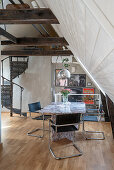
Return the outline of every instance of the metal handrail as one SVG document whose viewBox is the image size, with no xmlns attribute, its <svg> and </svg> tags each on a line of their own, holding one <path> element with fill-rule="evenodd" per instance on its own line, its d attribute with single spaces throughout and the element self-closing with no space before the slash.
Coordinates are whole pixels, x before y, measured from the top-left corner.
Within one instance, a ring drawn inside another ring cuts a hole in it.
<svg viewBox="0 0 114 170">
<path fill-rule="evenodd" d="M 11 83 L 12 88 L 13 90 L 13 85 L 17 85 L 21 90 L 20 101 L 20 109 L 22 112 L 22 93 L 24 89 L 24 88 L 16 83 L 13 82 L 2 76 L 0 77 L 3 79 L 2 83 L 3 81 L 3 86 L 4 84 L 4 80 L 8 80 L 7 81 Z M 13 106 L 11 105 L 10 115 L 12 116 L 12 110 Z M 20 115 L 21 117 L 21 113 L 20 111 Z"/>
<path fill-rule="evenodd" d="M 13 82 L 2 76 L 1 75 L 2 78 L 8 81 L 13 84 L 17 85 L 19 87 L 23 90 L 24 90 L 24 88 L 16 83 Z"/>
<path fill-rule="evenodd" d="M 0 61 L 2 62 L 8 58 L 9 58 L 9 56 L 5 58 Z"/>
</svg>

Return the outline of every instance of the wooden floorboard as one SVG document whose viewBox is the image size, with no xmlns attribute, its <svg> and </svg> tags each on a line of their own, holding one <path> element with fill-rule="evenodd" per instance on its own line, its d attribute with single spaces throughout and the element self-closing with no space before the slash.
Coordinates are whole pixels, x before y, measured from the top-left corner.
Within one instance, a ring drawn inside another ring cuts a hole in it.
<svg viewBox="0 0 114 170">
<path fill-rule="evenodd" d="M 33 137 L 27 136 L 27 132 L 33 129 L 33 128 L 37 128 L 41 126 L 41 121 L 37 120 L 32 120 L 29 118 L 20 118 L 17 114 L 13 117 L 9 117 L 9 113 L 2 113 L 2 136 L 3 148 L 0 152 L 0 170 L 113 170 L 114 166 L 114 141 L 112 137 L 110 122 L 103 122 L 101 123 L 97 122 L 91 123 L 93 122 L 86 122 L 86 128 L 93 130 L 101 130 L 105 132 L 105 135 L 106 139 L 102 141 L 93 141 L 88 140 L 88 141 L 83 138 L 80 132 L 77 133 L 76 138 L 76 142 L 77 144 L 83 152 L 83 156 L 62 160 L 55 160 L 49 152 L 48 147 L 48 135 L 46 131 L 44 139 L 41 139 Z M 53 146 L 55 145 L 57 146 L 57 150 L 60 154 L 61 150 L 61 148 L 59 151 L 58 146 L 64 145 L 66 140 L 62 141 L 58 143 L 54 142 Z M 68 153 L 70 151 L 74 152 L 74 150 L 72 149 L 65 149 L 64 151 Z M 48 121 L 45 121 L 45 124 L 47 128 L 48 126 Z"/>
<path fill-rule="evenodd" d="M 3 145 L 4 144 L 0 143 L 0 152 L 3 148 Z"/>
</svg>

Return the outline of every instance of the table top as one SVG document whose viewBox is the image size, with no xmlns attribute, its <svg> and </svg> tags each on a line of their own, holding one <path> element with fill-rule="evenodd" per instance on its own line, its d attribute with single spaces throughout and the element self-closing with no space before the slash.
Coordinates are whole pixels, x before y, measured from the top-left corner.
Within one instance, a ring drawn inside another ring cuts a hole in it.
<svg viewBox="0 0 114 170">
<path fill-rule="evenodd" d="M 69 102 L 65 104 L 62 102 L 53 102 L 49 105 L 48 105 L 42 109 L 41 108 L 40 113 L 47 114 L 52 114 L 50 115 L 57 114 L 66 114 L 79 113 L 83 114 L 86 113 L 86 107 L 85 103 L 81 102 Z"/>
</svg>

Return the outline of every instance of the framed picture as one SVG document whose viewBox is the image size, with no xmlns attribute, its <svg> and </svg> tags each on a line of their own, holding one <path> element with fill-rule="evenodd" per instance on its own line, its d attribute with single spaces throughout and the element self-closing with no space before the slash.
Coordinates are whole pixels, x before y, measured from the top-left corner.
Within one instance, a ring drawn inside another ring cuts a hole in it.
<svg viewBox="0 0 114 170">
<path fill-rule="evenodd" d="M 63 87 L 67 87 L 68 85 L 68 79 L 58 79 L 57 77 L 58 73 L 62 70 L 60 69 L 56 69 L 55 72 L 55 86 Z"/>
<path fill-rule="evenodd" d="M 71 74 L 71 77 L 70 77 L 68 85 L 71 87 L 86 87 L 86 74 Z"/>
<path fill-rule="evenodd" d="M 87 86 L 92 86 L 92 83 L 91 82 L 87 82 Z"/>
<path fill-rule="evenodd" d="M 94 104 L 94 95 L 92 95 L 93 94 L 95 94 L 95 89 L 93 88 L 83 88 L 83 94 L 85 94 L 83 98 L 83 102 L 85 102 L 87 104 Z M 87 94 L 91 94 L 91 95 L 85 95 Z"/>
</svg>

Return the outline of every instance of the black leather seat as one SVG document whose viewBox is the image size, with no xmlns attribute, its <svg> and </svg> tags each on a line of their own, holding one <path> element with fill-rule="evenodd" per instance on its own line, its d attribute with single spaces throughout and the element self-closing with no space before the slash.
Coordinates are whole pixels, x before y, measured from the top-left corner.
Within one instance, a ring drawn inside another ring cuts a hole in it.
<svg viewBox="0 0 114 170">
<path fill-rule="evenodd" d="M 41 106 L 40 102 L 36 102 L 34 103 L 28 104 L 30 116 L 32 119 L 39 120 L 43 120 L 43 116 L 41 115 L 36 117 L 32 117 L 31 114 L 34 113 L 39 113 L 39 110 L 43 109 L 41 107 Z M 50 115 L 45 115 L 44 118 L 44 120 L 46 120 L 50 118 Z"/>
<path fill-rule="evenodd" d="M 63 132 L 74 131 L 78 130 L 75 125 L 68 125 L 67 127 L 67 124 L 75 124 L 80 122 L 80 114 L 66 114 L 64 115 L 57 115 L 56 118 L 56 123 L 57 128 L 55 128 L 55 126 L 54 125 L 50 126 L 54 129 L 54 132 L 56 130 L 56 132 Z M 57 125 L 64 125 L 66 126 L 62 126 L 58 127 Z"/>
</svg>

